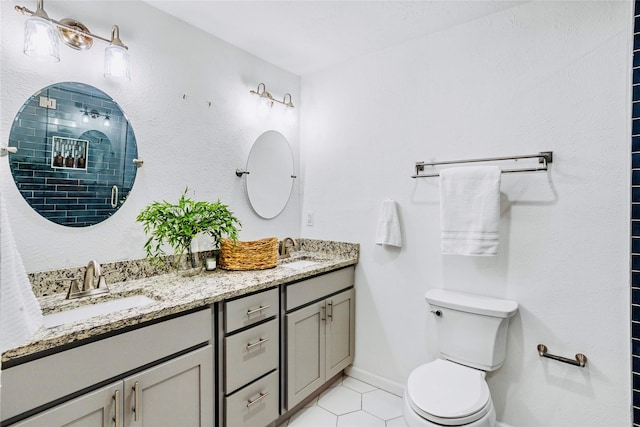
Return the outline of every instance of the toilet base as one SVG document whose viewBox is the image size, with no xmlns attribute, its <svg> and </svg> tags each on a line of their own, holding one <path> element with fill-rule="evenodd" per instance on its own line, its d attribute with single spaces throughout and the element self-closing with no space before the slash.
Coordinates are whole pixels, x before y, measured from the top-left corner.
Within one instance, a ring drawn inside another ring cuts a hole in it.
<svg viewBox="0 0 640 427">
<path fill-rule="evenodd" d="M 403 400 L 403 414 L 406 424 L 410 427 L 444 427 L 440 424 L 436 424 L 426 419 L 415 413 L 409 404 L 408 398 L 405 390 L 405 394 Z M 469 424 L 462 424 L 466 427 L 495 427 L 496 423 L 496 413 L 492 401 L 490 401 L 490 410 L 485 416 Z M 454 426 L 446 426 L 450 427 Z"/>
</svg>

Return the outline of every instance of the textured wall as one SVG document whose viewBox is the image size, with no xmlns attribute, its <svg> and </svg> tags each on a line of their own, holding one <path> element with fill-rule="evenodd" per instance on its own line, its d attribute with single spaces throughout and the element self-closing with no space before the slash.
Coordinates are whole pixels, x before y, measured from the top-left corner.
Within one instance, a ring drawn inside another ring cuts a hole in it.
<svg viewBox="0 0 640 427">
<path fill-rule="evenodd" d="M 302 236 L 360 242 L 361 254 L 357 270 L 356 355 L 354 374 L 400 389 L 412 368 L 437 356 L 436 329 L 422 297 L 428 288 L 445 288 L 514 299 L 520 303 L 520 313 L 511 321 L 506 364 L 488 377 L 499 420 L 514 426 L 624 426 L 630 424 L 629 272 L 629 155 L 631 2 L 526 2 L 507 11 L 342 64 L 302 78 L 301 140 L 305 191 L 302 212 L 314 211 L 315 226 L 302 226 Z M 499 257 L 477 258 L 440 255 L 438 179 L 412 180 L 413 162 L 534 153 L 554 150 L 554 161 L 548 173 L 503 175 Z M 379 205 L 387 197 L 398 201 L 405 245 L 401 250 L 385 249 L 373 244 Z M 580 351 L 590 358 L 584 370 L 537 356 L 536 344 L 545 343 L 551 352 L 570 357 Z"/>
<path fill-rule="evenodd" d="M 103 262 L 145 257 L 142 246 L 146 238 L 134 216 L 152 200 L 176 200 L 187 185 L 196 198 L 208 200 L 220 199 L 229 205 L 243 223 L 241 238 L 247 240 L 271 236 L 298 236 L 300 224 L 300 188 L 297 182 L 286 210 L 274 220 L 262 220 L 254 214 L 246 198 L 243 178 L 235 177 L 235 169 L 244 167 L 253 141 L 265 130 L 277 129 L 287 137 L 292 147 L 297 166 L 299 154 L 297 125 L 285 127 L 279 109 L 274 108 L 271 115 L 259 118 L 255 113 L 255 98 L 248 93 L 263 81 L 274 95 L 290 92 L 295 102 L 300 96 L 298 77 L 205 34 L 141 2 L 97 2 L 93 1 L 47 2 L 45 7 L 51 17 L 59 19 L 70 16 L 80 20 L 98 35 L 109 36 L 112 24 L 119 24 L 121 38 L 131 51 L 132 82 L 111 82 L 102 77 L 104 44 L 98 41 L 88 52 L 78 52 L 60 45 L 61 62 L 54 64 L 36 62 L 22 54 L 24 16 L 12 10 L 15 3 L 2 1 L 0 5 L 1 26 L 0 105 L 0 141 L 7 141 L 15 114 L 29 96 L 44 87 L 59 81 L 77 81 L 92 85 L 111 95 L 129 118 L 137 139 L 139 155 L 145 162 L 138 174 L 129 199 L 113 217 L 95 226 L 73 229 L 51 223 L 34 212 L 20 196 L 10 174 L 7 158 L 0 159 L 0 187 L 9 204 L 9 215 L 18 246 L 28 272 L 83 265 L 93 258 Z M 35 8 L 34 2 L 24 2 L 25 7 Z M 205 240 L 200 249 L 207 249 Z"/>
</svg>

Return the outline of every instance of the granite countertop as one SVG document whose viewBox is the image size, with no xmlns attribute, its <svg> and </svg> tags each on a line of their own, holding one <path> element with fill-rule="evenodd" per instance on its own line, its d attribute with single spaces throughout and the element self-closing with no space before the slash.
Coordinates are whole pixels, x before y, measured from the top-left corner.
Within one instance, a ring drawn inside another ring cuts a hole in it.
<svg viewBox="0 0 640 427">
<path fill-rule="evenodd" d="M 65 294 L 56 294 L 39 298 L 39 302 L 45 315 L 51 313 L 86 305 L 88 301 L 95 303 L 135 295 L 144 295 L 156 301 L 149 304 L 94 317 L 73 323 L 47 328 L 40 328 L 26 343 L 2 353 L 2 363 L 15 362 L 23 357 L 34 358 L 39 353 L 93 338 L 109 333 L 191 310 L 206 307 L 216 302 L 261 290 L 267 289 L 352 265 L 358 262 L 357 250 L 343 253 L 329 252 L 298 251 L 292 254 L 291 258 L 281 260 L 275 268 L 249 271 L 228 271 L 217 269 L 211 272 L 204 271 L 200 274 L 192 277 L 185 277 L 172 273 L 134 280 L 108 284 L 110 290 L 109 294 L 83 298 L 76 300 L 65 300 Z M 287 268 L 285 264 L 302 259 L 314 260 L 315 264 L 300 268 Z"/>
</svg>

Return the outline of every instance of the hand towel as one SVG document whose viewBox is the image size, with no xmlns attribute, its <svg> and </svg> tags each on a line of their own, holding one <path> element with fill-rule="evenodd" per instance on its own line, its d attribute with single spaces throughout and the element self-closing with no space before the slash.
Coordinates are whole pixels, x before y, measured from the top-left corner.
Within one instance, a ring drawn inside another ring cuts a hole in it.
<svg viewBox="0 0 640 427">
<path fill-rule="evenodd" d="M 376 244 L 400 247 L 402 246 L 401 232 L 397 210 L 397 206 L 394 200 L 387 199 L 383 201 L 380 211 L 379 216 L 376 233 Z"/>
<path fill-rule="evenodd" d="M 500 197 L 500 191 L 501 169 L 496 166 L 477 166 L 473 167 L 460 167 L 444 169 L 440 173 L 441 221 L 441 246 L 443 254 L 481 256 L 496 255 L 499 241 Z"/>
<path fill-rule="evenodd" d="M 43 325 L 43 318 L 41 309 L 34 295 L 21 258 L 16 246 L 7 215 L 6 204 L 0 192 L 0 353 L 19 345 L 28 339 L 37 330 Z"/>
</svg>

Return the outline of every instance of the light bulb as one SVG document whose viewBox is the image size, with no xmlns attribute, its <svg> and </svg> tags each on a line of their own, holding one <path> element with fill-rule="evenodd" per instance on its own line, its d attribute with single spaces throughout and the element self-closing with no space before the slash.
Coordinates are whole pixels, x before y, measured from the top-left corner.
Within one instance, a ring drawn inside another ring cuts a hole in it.
<svg viewBox="0 0 640 427">
<path fill-rule="evenodd" d="M 82 117 L 82 123 L 88 123 L 89 121 L 89 116 L 87 112 L 85 111 Z"/>
<path fill-rule="evenodd" d="M 52 62 L 60 62 L 58 50 L 59 45 L 57 32 L 55 26 L 50 22 L 43 18 L 36 16 L 32 16 L 25 21 L 25 40 L 23 52 L 28 56 L 42 60 Z"/>
<path fill-rule="evenodd" d="M 107 127 L 110 126 L 110 117 L 107 115 L 106 114 L 104 121 L 103 120 L 103 125 Z"/>
<path fill-rule="evenodd" d="M 294 107 L 286 107 L 286 109 L 284 115 L 284 120 L 286 125 L 290 127 L 291 127 L 295 124 L 296 118 L 295 114 Z"/>
<path fill-rule="evenodd" d="M 119 45 L 111 44 L 105 48 L 104 76 L 108 78 L 121 79 L 126 79 L 130 80 L 130 72 L 129 55 L 127 49 Z"/>
<path fill-rule="evenodd" d="M 263 95 L 261 95 L 258 99 L 256 109 L 257 107 L 257 112 L 260 117 L 267 117 L 272 106 L 272 102 L 267 96 Z"/>
</svg>

